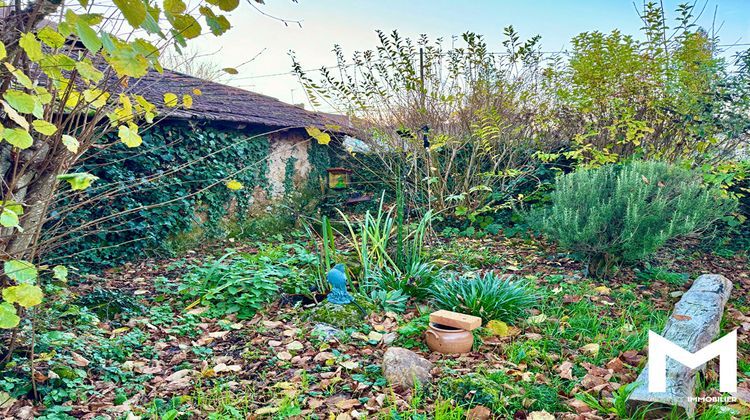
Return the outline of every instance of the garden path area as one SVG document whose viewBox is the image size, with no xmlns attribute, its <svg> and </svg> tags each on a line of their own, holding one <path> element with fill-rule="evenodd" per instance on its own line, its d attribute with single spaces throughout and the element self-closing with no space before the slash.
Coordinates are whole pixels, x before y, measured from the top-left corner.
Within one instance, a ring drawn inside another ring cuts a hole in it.
<svg viewBox="0 0 750 420">
<path fill-rule="evenodd" d="M 722 328 L 723 333 L 739 327 L 741 385 L 738 400 L 730 406 L 744 415 L 750 414 L 748 379 L 750 372 L 750 267 L 746 256 L 708 254 L 689 241 L 676 242 L 659 254 L 649 267 L 619 270 L 610 282 L 593 282 L 582 275 L 582 265 L 551 246 L 529 239 L 493 237 L 482 239 L 446 238 L 427 250 L 445 270 L 509 273 L 529 280 L 540 297 L 525 320 L 509 328 L 479 329 L 473 352 L 459 357 L 430 353 L 422 340 L 430 308 L 410 308 L 405 313 L 375 312 L 357 327 L 343 329 L 337 336 L 325 337 L 313 332 L 315 323 L 306 318 L 306 309 L 281 298 L 247 319 L 231 316 L 215 317 L 200 301 L 188 302 L 178 294 L 185 275 L 227 247 L 294 270 L 305 265 L 304 247 L 283 243 L 242 245 L 227 242 L 170 260 L 145 260 L 84 279 L 70 291 L 86 300 L 79 302 L 87 314 L 63 312 L 59 325 L 75 325 L 37 337 L 36 385 L 50 406 L 57 401 L 74 400 L 55 407 L 60 414 L 83 418 L 296 418 L 465 418 L 468 412 L 476 418 L 550 418 L 609 418 L 621 414 L 625 385 L 634 381 L 644 361 L 648 328 L 660 331 L 678 297 L 701 272 L 725 274 L 735 285 Z M 416 391 L 389 388 L 381 370 L 382 355 L 389 345 L 411 349 L 434 363 L 432 386 Z M 38 411 L 27 400 L 5 402 L 2 414 L 13 418 L 28 418 Z M 721 406 L 702 407 L 704 418 L 720 418 Z M 703 385 L 714 382 L 718 381 L 711 369 Z M 25 374 L 18 366 L 19 380 Z"/>
</svg>

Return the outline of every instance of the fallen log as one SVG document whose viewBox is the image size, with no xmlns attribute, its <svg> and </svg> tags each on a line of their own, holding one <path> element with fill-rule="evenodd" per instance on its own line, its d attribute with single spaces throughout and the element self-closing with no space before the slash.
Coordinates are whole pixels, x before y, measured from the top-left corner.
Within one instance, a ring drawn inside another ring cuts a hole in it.
<svg viewBox="0 0 750 420">
<path fill-rule="evenodd" d="M 729 298 L 732 287 L 731 281 L 720 275 L 711 274 L 698 277 L 690 288 L 677 303 L 674 310 L 660 336 L 693 354 L 711 343 L 718 333 L 725 305 Z M 638 385 L 629 397 L 627 403 L 628 411 L 632 414 L 641 409 L 648 410 L 647 418 L 661 418 L 671 414 L 677 414 L 679 418 L 692 418 L 695 412 L 696 402 L 694 395 L 697 373 L 705 369 L 705 365 L 692 369 L 668 357 L 666 363 L 666 392 L 649 392 L 649 365 L 647 364 L 636 381 Z"/>
</svg>

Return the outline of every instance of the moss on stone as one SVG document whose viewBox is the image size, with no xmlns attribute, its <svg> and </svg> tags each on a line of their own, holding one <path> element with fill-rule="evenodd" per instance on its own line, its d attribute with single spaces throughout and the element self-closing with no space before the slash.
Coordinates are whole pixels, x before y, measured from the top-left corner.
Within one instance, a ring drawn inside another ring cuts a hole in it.
<svg viewBox="0 0 750 420">
<path fill-rule="evenodd" d="M 365 317 L 375 309 L 373 305 L 362 297 L 355 295 L 355 302 L 365 310 L 365 315 L 356 304 L 336 305 L 327 301 L 311 309 L 308 315 L 310 319 L 331 325 L 338 328 L 342 328 L 355 327 L 363 324 Z"/>
</svg>

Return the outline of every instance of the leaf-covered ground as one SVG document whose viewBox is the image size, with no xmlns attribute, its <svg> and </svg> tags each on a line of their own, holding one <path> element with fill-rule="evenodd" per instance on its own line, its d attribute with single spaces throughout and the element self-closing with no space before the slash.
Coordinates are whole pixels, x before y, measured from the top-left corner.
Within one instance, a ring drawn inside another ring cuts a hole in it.
<svg viewBox="0 0 750 420">
<path fill-rule="evenodd" d="M 201 302 L 187 302 L 174 292 L 191 265 L 201 265 L 209 254 L 221 253 L 220 248 L 211 248 L 174 260 L 146 260 L 81 280 L 66 301 L 84 303 L 90 311 L 78 312 L 61 307 L 58 319 L 46 321 L 51 331 L 36 337 L 35 376 L 41 401 L 33 402 L 27 397 L 12 398 L 2 390 L 18 389 L 30 374 L 23 354 L 0 382 L 0 413 L 13 419 L 45 414 L 50 418 L 134 418 L 283 418 L 299 416 L 306 418 L 464 418 L 467 412 L 479 419 L 490 411 L 495 418 L 541 418 L 544 411 L 561 418 L 615 418 L 624 393 L 620 387 L 634 381 L 644 362 L 648 328 L 660 331 L 680 295 L 700 273 L 721 273 L 731 279 L 735 286 L 722 327 L 724 332 L 739 328 L 741 384 L 737 402 L 730 405 L 740 415 L 750 415 L 750 266 L 745 255 L 713 255 L 688 242 L 675 244 L 645 267 L 621 269 L 610 281 L 595 282 L 585 277 L 582 265 L 550 246 L 535 241 L 495 237 L 479 240 L 461 239 L 447 240 L 429 249 L 443 268 L 460 272 L 493 270 L 527 278 L 541 297 L 528 318 L 497 335 L 485 328 L 478 331 L 474 352 L 456 357 L 429 353 L 422 339 L 429 307 L 413 304 L 405 314 L 374 313 L 358 325 L 329 340 L 313 333 L 314 323 L 305 320 L 306 309 L 280 298 L 249 319 L 211 317 Z M 380 370 L 382 354 L 389 345 L 410 348 L 435 363 L 433 387 L 415 391 L 388 388 Z M 709 369 L 700 392 L 717 396 L 715 369 Z M 225 243 L 248 253 L 264 252 L 257 247 Z M 715 406 L 706 418 L 722 412 Z"/>
</svg>

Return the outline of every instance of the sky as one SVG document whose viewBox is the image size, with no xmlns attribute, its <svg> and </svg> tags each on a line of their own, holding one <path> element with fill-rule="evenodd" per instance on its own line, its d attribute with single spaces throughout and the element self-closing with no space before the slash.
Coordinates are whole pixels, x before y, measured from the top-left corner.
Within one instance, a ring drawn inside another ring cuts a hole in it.
<svg viewBox="0 0 750 420">
<path fill-rule="evenodd" d="M 200 59 L 214 61 L 221 66 L 237 68 L 239 74 L 223 78 L 227 84 L 275 97 L 288 103 L 304 103 L 310 108 L 297 78 L 290 74 L 292 62 L 288 52 L 293 51 L 304 69 L 314 69 L 337 64 L 331 48 L 340 44 L 348 57 L 353 51 L 371 49 L 378 44 L 376 30 L 390 31 L 397 29 L 402 35 L 414 38 L 424 33 L 432 38 L 443 37 L 445 41 L 469 31 L 483 35 L 492 51 L 502 51 L 503 28 L 511 24 L 523 39 L 539 34 L 543 51 L 566 50 L 572 37 L 582 32 L 595 30 L 607 32 L 617 29 L 626 34 L 638 35 L 641 22 L 631 0 L 381 0 L 282 0 L 265 0 L 265 5 L 252 6 L 246 0 L 228 16 L 233 26 L 227 33 L 217 38 L 210 35 L 193 40 L 193 48 L 206 55 Z M 749 45 L 729 47 L 726 55 L 750 47 L 750 0 L 698 0 L 696 11 L 704 10 L 698 24 L 706 28 L 716 27 L 722 44 L 746 43 Z M 675 17 L 675 7 L 684 1 L 663 0 L 665 9 L 669 11 L 668 17 Z"/>
</svg>

